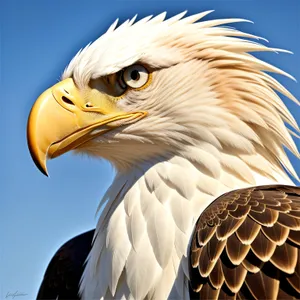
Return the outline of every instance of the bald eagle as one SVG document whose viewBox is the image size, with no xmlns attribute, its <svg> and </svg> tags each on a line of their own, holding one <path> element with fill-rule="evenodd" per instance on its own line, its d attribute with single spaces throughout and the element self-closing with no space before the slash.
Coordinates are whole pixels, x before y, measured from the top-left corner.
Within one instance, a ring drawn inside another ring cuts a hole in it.
<svg viewBox="0 0 300 300">
<path fill-rule="evenodd" d="M 238 19 L 201 20 L 209 11 L 187 17 L 183 13 L 165 20 L 165 13 L 137 21 L 133 18 L 117 27 L 118 20 L 101 37 L 78 52 L 63 73 L 61 81 L 44 92 L 33 106 L 28 121 L 28 144 L 33 159 L 40 170 L 47 175 L 46 162 L 71 150 L 109 160 L 116 168 L 116 177 L 98 206 L 104 207 L 95 230 L 83 239 L 76 239 L 64 247 L 70 273 L 53 273 L 53 283 L 62 275 L 65 286 L 69 276 L 77 274 L 72 284 L 79 285 L 79 294 L 82 299 L 222 299 L 226 298 L 250 299 L 268 299 L 300 297 L 300 189 L 293 184 L 287 173 L 298 179 L 283 147 L 299 158 L 299 153 L 290 133 L 300 131 L 295 120 L 277 93 L 281 93 L 299 104 L 293 95 L 268 73 L 277 73 L 293 78 L 289 74 L 255 57 L 251 52 L 260 51 L 278 52 L 283 50 L 268 47 L 257 42 L 258 37 L 223 25 L 246 20 Z M 53 295 L 59 299 L 68 297 L 55 290 Z M 78 247 L 84 247 L 83 254 L 76 256 Z M 44 282 L 53 268 L 49 265 Z M 57 265 L 57 255 L 52 264 Z M 80 272 L 76 266 L 79 258 Z"/>
</svg>

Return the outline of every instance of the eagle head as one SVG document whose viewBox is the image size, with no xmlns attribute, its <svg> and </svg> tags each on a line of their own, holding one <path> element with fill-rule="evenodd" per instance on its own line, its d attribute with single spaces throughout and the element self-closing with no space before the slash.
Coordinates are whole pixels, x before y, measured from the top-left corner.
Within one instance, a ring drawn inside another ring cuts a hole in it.
<svg viewBox="0 0 300 300">
<path fill-rule="evenodd" d="M 282 146 L 286 147 L 298 155 L 297 149 L 284 123 L 288 123 L 298 131 L 296 122 L 276 92 L 280 92 L 293 100 L 297 101 L 282 85 L 265 71 L 277 73 L 291 77 L 283 71 L 257 58 L 250 53 L 256 51 L 283 51 L 278 49 L 270 48 L 254 41 L 259 37 L 221 25 L 235 22 L 246 21 L 241 19 L 227 19 L 199 21 L 210 12 L 184 17 L 185 12 L 166 20 L 164 13 L 153 18 L 148 17 L 136 22 L 134 18 L 117 27 L 117 20 L 101 37 L 78 52 L 63 73 L 61 81 L 47 90 L 38 98 L 31 111 L 28 122 L 28 143 L 33 159 L 42 172 L 47 173 L 46 158 L 54 158 L 70 150 L 108 159 L 120 170 L 143 164 L 152 164 L 173 156 L 183 156 L 193 159 L 195 149 L 202 149 L 218 158 L 219 153 L 233 153 L 251 164 L 251 155 L 258 152 L 278 165 L 282 164 L 288 169 L 293 172 Z"/>
</svg>

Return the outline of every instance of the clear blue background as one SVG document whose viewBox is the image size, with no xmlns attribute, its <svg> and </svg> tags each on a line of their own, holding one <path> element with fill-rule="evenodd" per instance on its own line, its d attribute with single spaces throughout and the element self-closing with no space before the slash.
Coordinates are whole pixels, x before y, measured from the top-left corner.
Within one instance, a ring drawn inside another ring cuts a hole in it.
<svg viewBox="0 0 300 300">
<path fill-rule="evenodd" d="M 70 238 L 94 227 L 96 223 L 95 212 L 100 199 L 113 177 L 113 170 L 107 162 L 67 154 L 48 163 L 50 178 L 43 176 L 35 167 L 27 150 L 26 137 L 26 125 L 28 113 L 37 96 L 48 87 L 57 82 L 66 65 L 79 49 L 102 34 L 113 21 L 118 17 L 124 20 L 138 12 L 139 17 L 166 11 L 171 15 L 188 9 L 190 14 L 215 8 L 216 12 L 207 18 L 226 17 L 240 17 L 252 20 L 254 24 L 234 24 L 238 28 L 267 38 L 272 46 L 284 48 L 294 51 L 295 55 L 279 54 L 264 54 L 260 56 L 286 70 L 300 80 L 300 0 L 278 1 L 141 1 L 110 1 L 40 0 L 1 0 L 0 14 L 1 26 L 1 52 L 0 127 L 1 133 L 0 156 L 1 225 L 0 229 L 1 261 L 0 272 L 1 300 L 9 292 L 19 291 L 28 294 L 18 300 L 34 299 L 47 264 L 60 245 Z M 300 99 L 300 84 L 281 77 L 282 82 Z M 288 101 L 288 106 L 294 113 L 299 124 L 300 116 L 299 107 Z M 299 160 L 291 158 L 299 174 L 300 168 Z"/>
</svg>

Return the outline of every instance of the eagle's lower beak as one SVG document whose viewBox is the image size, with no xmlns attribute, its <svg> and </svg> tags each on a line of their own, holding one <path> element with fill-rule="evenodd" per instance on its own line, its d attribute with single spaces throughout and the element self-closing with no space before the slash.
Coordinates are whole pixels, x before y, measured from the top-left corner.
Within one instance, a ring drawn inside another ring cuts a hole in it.
<svg viewBox="0 0 300 300">
<path fill-rule="evenodd" d="M 116 102 L 113 97 L 102 93 L 94 89 L 89 89 L 83 92 L 78 89 L 72 79 L 68 78 L 58 83 L 41 94 L 32 108 L 28 119 L 27 134 L 28 144 L 31 155 L 36 165 L 42 173 L 47 174 L 46 162 L 47 158 L 51 159 L 77 147 L 90 140 L 114 128 L 137 121 L 145 116 L 146 112 L 123 112 L 117 109 Z"/>
</svg>

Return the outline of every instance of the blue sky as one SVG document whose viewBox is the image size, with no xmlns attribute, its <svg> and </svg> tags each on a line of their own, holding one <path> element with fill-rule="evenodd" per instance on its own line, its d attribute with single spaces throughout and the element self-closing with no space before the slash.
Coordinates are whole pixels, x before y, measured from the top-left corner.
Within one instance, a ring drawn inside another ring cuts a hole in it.
<svg viewBox="0 0 300 300">
<path fill-rule="evenodd" d="M 26 125 L 28 113 L 37 96 L 48 87 L 56 83 L 66 65 L 79 49 L 102 34 L 117 17 L 124 20 L 138 13 L 140 17 L 165 11 L 172 15 L 188 8 L 189 14 L 212 9 L 217 11 L 207 18 L 226 17 L 240 17 L 252 20 L 254 24 L 234 24 L 238 28 L 267 38 L 272 46 L 292 50 L 295 55 L 279 54 L 264 54 L 260 56 L 282 68 L 300 80 L 300 0 L 284 1 L 212 1 L 143 1 L 57 0 L 32 1 L 1 0 L 0 12 L 1 32 L 1 101 L 1 144 L 0 151 L 1 223 L 0 230 L 1 240 L 0 265 L 0 300 L 8 293 L 17 291 L 28 294 L 18 300 L 34 299 L 47 264 L 60 245 L 70 238 L 95 226 L 96 222 L 95 213 L 98 202 L 113 178 L 113 170 L 107 162 L 94 160 L 87 157 L 74 156 L 69 153 L 48 163 L 50 178 L 43 176 L 35 167 L 28 152 L 26 140 Z M 300 84 L 281 77 L 282 82 L 300 99 Z M 299 107 L 289 102 L 287 104 L 300 124 Z M 292 158 L 293 163 L 300 175 L 300 162 Z"/>
</svg>

